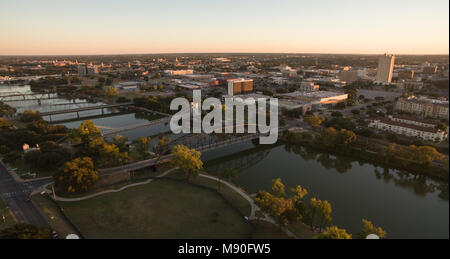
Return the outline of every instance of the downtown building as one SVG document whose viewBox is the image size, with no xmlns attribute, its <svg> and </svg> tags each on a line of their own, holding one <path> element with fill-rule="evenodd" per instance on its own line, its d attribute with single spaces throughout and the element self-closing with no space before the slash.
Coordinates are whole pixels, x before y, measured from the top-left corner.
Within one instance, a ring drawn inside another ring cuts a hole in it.
<svg viewBox="0 0 450 259">
<path fill-rule="evenodd" d="M 240 79 L 231 79 L 227 81 L 228 83 L 228 96 L 231 96 L 253 92 L 253 81 L 254 80 L 250 79 L 238 78 Z"/>
<path fill-rule="evenodd" d="M 393 55 L 385 54 L 379 57 L 377 72 L 375 83 L 378 84 L 382 84 L 387 85 L 391 83 L 392 81 L 394 66 L 395 60 L 395 56 Z"/>
<path fill-rule="evenodd" d="M 395 110 L 402 112 L 419 115 L 426 118 L 428 117 L 431 118 L 448 119 L 449 115 L 449 102 L 436 99 L 432 99 L 424 97 L 411 96 L 407 98 L 399 98 L 395 106 Z"/>
<path fill-rule="evenodd" d="M 443 142 L 448 136 L 448 133 L 444 131 L 437 129 L 436 122 L 425 120 L 418 119 L 410 117 L 395 115 L 393 115 L 388 118 L 381 118 L 373 120 L 369 123 L 369 127 L 380 130 L 390 132 L 404 136 L 420 138 L 429 141 Z"/>
</svg>

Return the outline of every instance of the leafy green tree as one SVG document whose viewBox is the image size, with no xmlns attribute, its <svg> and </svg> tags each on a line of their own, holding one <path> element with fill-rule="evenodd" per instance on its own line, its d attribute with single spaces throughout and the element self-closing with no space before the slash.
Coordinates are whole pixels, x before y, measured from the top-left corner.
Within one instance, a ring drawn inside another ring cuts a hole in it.
<svg viewBox="0 0 450 259">
<path fill-rule="evenodd" d="M 150 156 L 149 152 L 150 150 L 150 144 L 151 138 L 149 137 L 139 137 L 133 141 L 133 145 L 136 151 L 140 154 L 143 159 L 148 159 Z"/>
<path fill-rule="evenodd" d="M 56 186 L 65 192 L 72 193 L 86 191 L 90 190 L 88 189 L 99 179 L 98 172 L 94 168 L 94 164 L 91 158 L 87 157 L 82 158 L 77 158 L 71 161 L 66 163 L 62 169 L 54 175 Z"/>
<path fill-rule="evenodd" d="M 16 112 L 16 109 L 0 101 L 0 117 L 9 117 L 13 116 Z"/>
<path fill-rule="evenodd" d="M 178 145 L 174 147 L 172 152 L 173 156 L 171 163 L 175 166 L 179 167 L 183 172 L 186 176 L 188 181 L 189 181 L 191 177 L 198 175 L 199 171 L 203 168 L 203 163 L 201 160 L 201 153 L 194 149 L 190 149 L 187 147 L 182 145 Z"/>
<path fill-rule="evenodd" d="M 3 161 L 6 163 L 10 164 L 14 164 L 16 161 L 21 159 L 22 157 L 22 153 L 18 151 L 11 151 L 3 156 Z"/>
<path fill-rule="evenodd" d="M 40 121 L 43 119 L 38 111 L 28 110 L 27 110 L 23 112 L 24 113 L 20 115 L 20 121 L 28 123 L 33 122 Z"/>
<path fill-rule="evenodd" d="M 103 138 L 96 138 L 89 143 L 87 150 L 84 151 L 84 153 L 93 159 L 95 163 L 96 167 L 110 167 L 127 163 L 129 159 L 127 152 L 120 152 L 120 149 L 116 145 L 107 143 Z"/>
<path fill-rule="evenodd" d="M 324 225 L 331 223 L 332 219 L 331 218 L 331 214 L 332 210 L 331 205 L 328 201 L 322 201 L 316 198 L 312 198 L 311 197 L 310 202 L 311 219 L 310 224 L 312 230 L 314 226 L 318 219 L 319 223 L 318 225 L 320 230 L 321 231 Z"/>
<path fill-rule="evenodd" d="M 106 96 L 110 98 L 117 96 L 119 93 L 119 92 L 115 87 L 111 86 L 110 85 L 106 91 Z"/>
<path fill-rule="evenodd" d="M 320 127 L 320 126 L 325 120 L 325 118 L 323 117 L 318 117 L 314 115 L 309 115 L 304 118 L 304 121 L 309 124 L 312 128 L 316 129 Z"/>
<path fill-rule="evenodd" d="M 93 140 L 98 138 L 101 137 L 101 132 L 95 125 L 92 121 L 88 120 L 81 123 L 81 125 L 77 128 L 72 130 L 69 135 L 69 141 L 72 143 L 82 144 L 87 145 Z"/>
<path fill-rule="evenodd" d="M 337 142 L 342 145 L 348 146 L 354 143 L 357 139 L 357 135 L 352 131 L 344 129 L 341 129 L 338 135 Z"/>
<path fill-rule="evenodd" d="M 322 233 L 315 237 L 317 239 L 352 239 L 352 235 L 347 233 L 345 229 L 339 229 L 339 228 L 335 226 L 330 226 L 332 227 L 327 227 L 325 232 Z"/>
<path fill-rule="evenodd" d="M 117 146 L 118 147 L 120 152 L 129 152 L 129 147 L 127 143 L 128 143 L 129 139 L 128 137 L 124 137 L 119 135 L 117 136 L 115 136 L 111 139 L 113 139 L 113 144 Z"/>
<path fill-rule="evenodd" d="M 434 147 L 428 146 L 420 146 L 418 147 L 414 145 L 410 146 L 411 151 L 410 156 L 411 154 L 411 160 L 415 161 L 420 164 L 426 166 L 430 165 L 432 162 L 437 161 L 444 160 L 445 156 L 437 151 Z"/>
<path fill-rule="evenodd" d="M 9 120 L 4 118 L 0 118 L 0 130 L 5 129 L 12 129 L 13 126 Z"/>
<path fill-rule="evenodd" d="M 0 239 L 51 239 L 53 238 L 52 231 L 50 228 L 44 227 L 37 227 L 33 225 L 21 223 L 20 223 L 11 227 L 4 229 L 0 231 Z"/>
<path fill-rule="evenodd" d="M 328 147 L 333 147 L 336 145 L 338 136 L 338 132 L 334 128 L 330 127 L 322 131 L 321 136 L 322 144 Z"/>
<path fill-rule="evenodd" d="M 377 235 L 378 237 L 382 239 L 386 238 L 386 233 L 381 227 L 377 227 L 373 225 L 373 223 L 368 220 L 364 219 L 362 219 L 363 227 L 361 231 L 361 232 L 358 233 L 358 237 L 362 239 L 365 239 L 368 235 L 373 234 Z"/>
<path fill-rule="evenodd" d="M 300 186 L 298 186 L 291 190 L 291 195 L 288 199 L 286 196 L 285 189 L 284 185 L 280 179 L 274 179 L 272 182 L 272 188 L 273 194 L 265 191 L 259 191 L 255 199 L 256 204 L 264 211 L 268 213 L 275 218 L 278 222 L 280 226 L 287 226 L 295 222 L 300 221 L 303 217 L 300 204 L 301 204 L 301 200 L 308 192 Z"/>
</svg>

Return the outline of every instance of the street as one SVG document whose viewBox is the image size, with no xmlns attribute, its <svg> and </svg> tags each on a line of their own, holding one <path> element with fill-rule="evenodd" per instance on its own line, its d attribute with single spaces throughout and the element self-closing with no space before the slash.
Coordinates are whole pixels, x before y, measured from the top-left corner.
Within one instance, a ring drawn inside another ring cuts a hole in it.
<svg viewBox="0 0 450 259">
<path fill-rule="evenodd" d="M 9 173 L 5 167 L 0 163 L 0 195 L 5 202 L 7 207 L 10 209 L 15 216 L 18 222 L 22 222 L 35 225 L 36 226 L 49 226 L 46 220 L 32 202 L 27 200 L 32 192 L 39 187 L 46 184 L 51 182 L 51 179 L 45 180 L 39 180 L 31 182 L 25 183 L 17 183 L 14 179 Z"/>
</svg>

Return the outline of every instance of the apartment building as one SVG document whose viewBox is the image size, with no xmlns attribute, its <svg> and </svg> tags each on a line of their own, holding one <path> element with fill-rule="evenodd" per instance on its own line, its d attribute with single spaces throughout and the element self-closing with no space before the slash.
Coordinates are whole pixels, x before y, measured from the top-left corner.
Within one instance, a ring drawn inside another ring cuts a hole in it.
<svg viewBox="0 0 450 259">
<path fill-rule="evenodd" d="M 443 142 L 448 136 L 447 132 L 438 129 L 433 125 L 426 122 L 415 119 L 405 117 L 399 118 L 391 115 L 388 119 L 384 118 L 376 119 L 369 123 L 369 127 L 372 128 L 385 131 L 392 132 L 396 134 L 402 135 L 410 137 L 415 137 L 430 141 Z"/>
<path fill-rule="evenodd" d="M 420 115 L 424 117 L 448 119 L 449 115 L 449 102 L 436 99 L 432 99 L 423 97 L 412 96 L 407 98 L 399 98 L 394 108 L 398 111 L 410 113 Z"/>
</svg>

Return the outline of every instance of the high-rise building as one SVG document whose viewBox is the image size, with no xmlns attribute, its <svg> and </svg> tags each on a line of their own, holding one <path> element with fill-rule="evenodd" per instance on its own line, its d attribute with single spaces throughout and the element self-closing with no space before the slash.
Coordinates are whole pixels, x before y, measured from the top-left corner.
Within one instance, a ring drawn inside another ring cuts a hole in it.
<svg viewBox="0 0 450 259">
<path fill-rule="evenodd" d="M 234 79 L 228 80 L 228 95 L 231 96 L 236 95 L 234 94 L 239 94 L 251 92 L 253 91 L 253 80 L 240 78 L 241 79 Z"/>
<path fill-rule="evenodd" d="M 83 77 L 87 75 L 87 70 L 85 65 L 82 65 L 78 66 L 78 75 L 79 77 Z"/>
<path fill-rule="evenodd" d="M 393 55 L 385 54 L 381 56 L 380 56 L 377 70 L 376 83 L 381 84 L 390 84 L 392 81 L 393 72 L 395 60 L 395 56 Z"/>
</svg>

